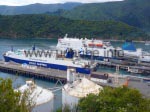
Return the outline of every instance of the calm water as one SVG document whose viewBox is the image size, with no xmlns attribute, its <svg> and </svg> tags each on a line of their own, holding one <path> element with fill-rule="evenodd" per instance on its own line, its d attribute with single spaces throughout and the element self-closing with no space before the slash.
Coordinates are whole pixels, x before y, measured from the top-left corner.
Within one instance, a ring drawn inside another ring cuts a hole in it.
<svg viewBox="0 0 150 112">
<path fill-rule="evenodd" d="M 2 54 L 7 51 L 11 49 L 11 46 L 13 46 L 14 50 L 16 49 L 31 48 L 34 44 L 39 48 L 44 48 L 48 49 L 51 46 L 55 46 L 57 44 L 57 40 L 55 39 L 0 39 L 0 59 L 3 59 Z M 28 78 L 20 76 L 16 76 L 12 74 L 9 74 L 0 72 L 0 77 L 5 78 L 11 78 L 13 80 L 13 84 L 14 88 L 15 88 L 24 84 L 25 84 L 25 82 Z M 47 88 L 53 87 L 55 84 L 53 83 L 40 80 L 36 80 L 38 79 L 35 80 L 37 85 Z M 61 91 L 59 91 L 55 93 L 55 109 L 61 107 Z M 150 46 L 145 46 L 144 43 L 135 43 L 136 47 L 142 48 L 142 49 L 150 52 L 150 48 L 149 48 Z M 100 67 L 98 71 L 109 72 L 114 73 L 115 71 L 115 69 L 101 68 Z M 124 42 L 112 42 L 113 47 L 114 46 L 119 46 L 120 48 L 123 43 Z M 131 75 L 133 74 L 130 74 L 124 71 L 120 71 L 120 74 Z"/>
<path fill-rule="evenodd" d="M 3 59 L 3 53 L 11 49 L 11 46 L 13 46 L 14 50 L 16 49 L 31 48 L 34 44 L 38 46 L 40 48 L 47 48 L 48 50 L 49 46 L 51 46 L 56 45 L 57 41 L 58 40 L 46 39 L 0 39 L 0 59 Z M 16 88 L 22 85 L 24 85 L 26 80 L 28 80 L 28 78 L 20 76 L 16 76 L 12 74 L 9 74 L 0 72 L 0 77 L 3 78 L 11 78 L 13 81 L 13 87 Z M 47 81 L 44 81 L 35 79 L 37 85 L 41 86 L 45 88 L 49 88 L 54 87 L 55 84 Z M 56 109 L 61 107 L 61 91 L 57 91 L 56 93 L 55 91 L 55 98 L 54 102 L 55 108 Z"/>
</svg>

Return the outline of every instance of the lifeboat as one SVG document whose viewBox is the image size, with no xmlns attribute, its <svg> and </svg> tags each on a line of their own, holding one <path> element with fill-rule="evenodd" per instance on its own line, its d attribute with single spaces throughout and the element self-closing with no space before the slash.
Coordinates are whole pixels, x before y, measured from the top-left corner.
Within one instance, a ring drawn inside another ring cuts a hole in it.
<svg viewBox="0 0 150 112">
<path fill-rule="evenodd" d="M 93 47 L 103 47 L 103 44 L 99 43 L 98 44 L 90 43 L 89 42 L 88 46 Z"/>
<path fill-rule="evenodd" d="M 103 44 L 96 44 L 97 47 L 103 47 Z"/>
<path fill-rule="evenodd" d="M 89 42 L 88 46 L 92 47 L 96 45 L 92 43 L 90 43 Z"/>
</svg>

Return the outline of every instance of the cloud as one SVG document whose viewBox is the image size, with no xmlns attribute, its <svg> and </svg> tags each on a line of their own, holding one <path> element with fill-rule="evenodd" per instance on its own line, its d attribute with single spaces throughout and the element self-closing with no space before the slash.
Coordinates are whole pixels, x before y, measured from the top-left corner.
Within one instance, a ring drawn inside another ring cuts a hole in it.
<svg viewBox="0 0 150 112">
<path fill-rule="evenodd" d="M 58 3 L 73 2 L 89 3 L 101 2 L 116 1 L 123 1 L 121 0 L 0 0 L 0 5 L 7 5 L 16 6 L 25 5 L 37 3 L 51 4 Z"/>
</svg>

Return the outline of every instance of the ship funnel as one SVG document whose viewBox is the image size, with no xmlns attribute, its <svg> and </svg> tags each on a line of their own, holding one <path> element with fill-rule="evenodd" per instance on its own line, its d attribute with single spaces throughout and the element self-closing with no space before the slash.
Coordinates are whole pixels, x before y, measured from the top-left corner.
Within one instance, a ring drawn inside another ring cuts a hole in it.
<svg viewBox="0 0 150 112">
<path fill-rule="evenodd" d="M 69 69 L 71 68 L 67 69 L 67 83 L 73 83 L 76 79 L 76 74 L 75 69 Z"/>
<path fill-rule="evenodd" d="M 122 47 L 123 50 L 133 51 L 137 51 L 136 50 L 134 43 L 130 40 L 126 40 L 123 46 Z"/>
</svg>

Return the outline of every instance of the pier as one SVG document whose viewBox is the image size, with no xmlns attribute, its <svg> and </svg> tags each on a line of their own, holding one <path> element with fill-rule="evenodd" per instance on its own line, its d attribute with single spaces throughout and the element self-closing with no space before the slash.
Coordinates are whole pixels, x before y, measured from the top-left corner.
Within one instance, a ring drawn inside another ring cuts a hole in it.
<svg viewBox="0 0 150 112">
<path fill-rule="evenodd" d="M 98 77 L 96 78 L 100 78 L 100 80 L 98 79 L 92 80 L 95 82 L 100 85 L 104 87 L 106 86 L 109 87 L 107 86 L 114 88 L 119 87 L 125 85 L 123 86 L 128 86 L 130 88 L 134 88 L 140 91 L 145 97 L 149 97 L 150 99 L 150 78 L 139 77 L 127 75 L 123 75 L 116 73 L 112 74 L 110 73 L 94 72 L 91 75 L 91 79 L 93 76 L 94 75 L 98 75 L 94 78 Z M 99 81 L 102 79 L 104 81 Z M 109 81 L 110 80 L 112 81 Z"/>
<path fill-rule="evenodd" d="M 66 83 L 67 72 L 65 71 L 57 70 L 55 69 L 51 69 L 39 67 L 35 69 L 26 68 L 21 66 L 21 64 L 17 64 L 9 62 L 0 61 L 0 70 L 1 72 L 10 73 L 17 75 L 26 76 L 26 77 L 35 78 L 39 79 L 46 80 L 53 82 L 55 82 L 59 80 L 63 83 Z"/>
<path fill-rule="evenodd" d="M 149 66 L 143 66 L 140 64 L 133 63 L 131 64 L 125 64 L 120 62 L 120 63 L 107 62 L 103 61 L 98 61 L 99 66 L 115 67 L 119 69 L 121 69 L 125 70 L 129 72 L 130 69 L 132 69 L 136 70 L 134 69 L 138 70 L 138 73 L 149 75 L 150 75 L 150 66 L 148 63 L 147 65 Z"/>
<path fill-rule="evenodd" d="M 17 76 L 23 76 L 38 79 L 50 81 L 55 83 L 59 81 L 61 81 L 62 84 L 65 84 L 67 81 L 67 71 L 58 70 L 54 69 L 39 67 L 34 69 L 28 68 L 23 67 L 21 64 L 17 64 L 12 62 L 8 62 L 0 61 L 0 71 L 2 72 L 9 73 L 13 74 Z M 99 76 L 102 78 L 106 79 L 108 81 L 106 77 L 107 75 L 107 74 L 109 75 L 108 78 L 113 80 L 111 81 L 113 82 L 109 83 L 98 82 L 96 83 L 102 85 L 100 86 L 104 86 L 117 87 L 123 85 L 127 80 L 128 78 L 129 80 L 129 87 L 135 88 L 139 90 L 146 96 L 150 97 L 150 78 L 141 78 L 133 76 L 124 76 L 116 74 L 114 74 L 106 73 L 106 76 Z M 83 77 L 84 76 L 91 78 L 89 77 L 93 75 L 92 74 L 102 75 L 102 73 L 100 72 L 92 72 L 91 75 L 78 74 L 79 75 Z"/>
</svg>

